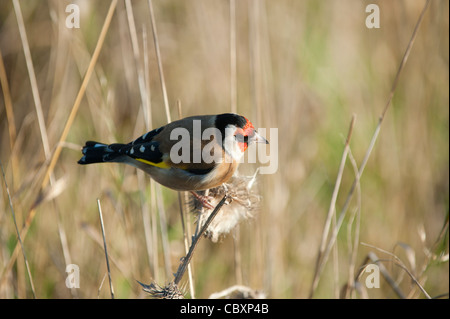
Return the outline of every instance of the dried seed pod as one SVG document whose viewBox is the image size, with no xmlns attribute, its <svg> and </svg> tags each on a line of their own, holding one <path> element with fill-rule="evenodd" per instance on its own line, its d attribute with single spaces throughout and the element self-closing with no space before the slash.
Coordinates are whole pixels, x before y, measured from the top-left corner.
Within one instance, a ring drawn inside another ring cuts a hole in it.
<svg viewBox="0 0 450 319">
<path fill-rule="evenodd" d="M 213 220 L 209 226 L 205 234 L 212 242 L 217 242 L 227 234 L 241 222 L 249 218 L 253 217 L 253 213 L 259 208 L 260 197 L 256 190 L 255 183 L 255 176 L 243 176 L 235 175 L 226 183 L 218 187 L 209 190 L 208 193 L 202 193 L 203 196 L 206 196 L 212 206 L 216 206 L 226 193 L 230 199 L 227 205 L 223 206 L 221 210 Z M 194 196 L 191 202 L 194 211 L 198 216 L 198 221 L 202 227 L 204 221 L 207 219 L 212 210 L 206 209 Z"/>
<path fill-rule="evenodd" d="M 170 283 L 163 287 L 162 287 L 155 283 L 151 283 L 150 285 L 144 284 L 138 281 L 138 283 L 142 286 L 144 291 L 150 294 L 151 297 L 157 299 L 184 299 L 184 294 L 174 282 L 170 282 Z"/>
</svg>

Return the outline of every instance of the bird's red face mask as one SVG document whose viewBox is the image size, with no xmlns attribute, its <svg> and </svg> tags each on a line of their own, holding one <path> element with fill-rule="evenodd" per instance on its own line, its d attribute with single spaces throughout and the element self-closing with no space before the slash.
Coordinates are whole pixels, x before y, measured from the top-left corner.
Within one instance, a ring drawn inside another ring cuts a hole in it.
<svg viewBox="0 0 450 319">
<path fill-rule="evenodd" d="M 247 121 L 246 125 L 242 128 L 237 128 L 235 133 L 234 135 L 241 151 L 241 152 L 245 152 L 245 151 L 248 147 L 249 139 L 254 136 L 255 132 L 255 130 L 251 122 L 247 120 Z"/>
<path fill-rule="evenodd" d="M 268 144 L 268 142 L 265 138 L 258 134 L 253 125 L 248 119 L 246 125 L 242 128 L 237 128 L 236 130 L 235 137 L 238 143 L 239 149 L 240 147 L 241 152 L 245 152 L 248 147 L 249 144 L 254 143 L 263 143 Z"/>
</svg>

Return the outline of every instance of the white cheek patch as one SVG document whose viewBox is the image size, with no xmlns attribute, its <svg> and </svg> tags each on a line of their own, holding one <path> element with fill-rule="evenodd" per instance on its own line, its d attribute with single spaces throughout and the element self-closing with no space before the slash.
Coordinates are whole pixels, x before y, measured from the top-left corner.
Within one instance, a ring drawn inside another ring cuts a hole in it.
<svg viewBox="0 0 450 319">
<path fill-rule="evenodd" d="M 236 161 L 240 161 L 244 153 L 241 149 L 238 142 L 236 140 L 233 134 L 226 134 L 226 136 L 224 140 L 224 148 L 228 154 L 232 157 L 232 159 Z"/>
</svg>

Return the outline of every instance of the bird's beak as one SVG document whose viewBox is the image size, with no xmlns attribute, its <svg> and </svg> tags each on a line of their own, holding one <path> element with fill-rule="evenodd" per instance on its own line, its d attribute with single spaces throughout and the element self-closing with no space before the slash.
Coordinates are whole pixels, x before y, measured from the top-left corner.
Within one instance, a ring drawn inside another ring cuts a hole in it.
<svg viewBox="0 0 450 319">
<path fill-rule="evenodd" d="M 269 142 L 257 132 L 255 130 L 255 133 L 253 137 L 254 138 L 252 138 L 255 143 L 262 143 L 269 144 Z"/>
</svg>

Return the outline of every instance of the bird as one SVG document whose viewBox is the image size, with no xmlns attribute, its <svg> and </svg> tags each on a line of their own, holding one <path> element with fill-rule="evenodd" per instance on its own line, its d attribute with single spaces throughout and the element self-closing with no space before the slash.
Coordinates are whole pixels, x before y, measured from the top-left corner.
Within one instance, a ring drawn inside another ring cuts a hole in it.
<svg viewBox="0 0 450 319">
<path fill-rule="evenodd" d="M 177 191 L 190 191 L 196 198 L 201 199 L 197 192 L 217 187 L 227 182 L 233 176 L 246 149 L 253 143 L 270 143 L 259 134 L 253 125 L 246 117 L 233 113 L 223 113 L 225 114 L 191 116 L 175 121 L 146 133 L 127 144 L 116 143 L 112 144 L 106 144 L 93 141 L 87 141 L 82 149 L 83 157 L 77 162 L 82 165 L 97 163 L 125 163 L 142 170 L 151 176 L 155 181 L 164 186 Z"/>
</svg>

